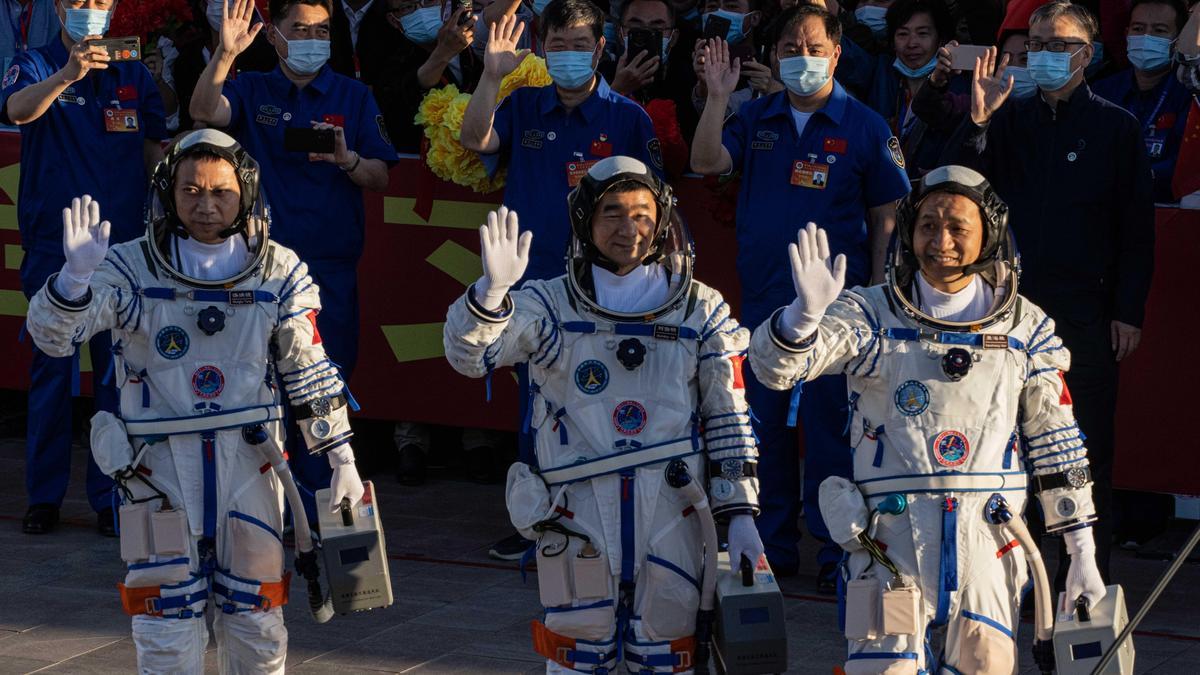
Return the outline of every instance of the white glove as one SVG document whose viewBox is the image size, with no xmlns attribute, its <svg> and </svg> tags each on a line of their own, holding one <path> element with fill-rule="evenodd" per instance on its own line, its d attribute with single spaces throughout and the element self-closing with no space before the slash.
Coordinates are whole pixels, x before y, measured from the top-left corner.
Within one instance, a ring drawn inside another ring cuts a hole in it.
<svg viewBox="0 0 1200 675">
<path fill-rule="evenodd" d="M 843 288 L 846 268 L 846 257 L 841 253 L 831 263 L 827 234 L 810 221 L 806 227 L 799 230 L 796 243 L 789 245 L 788 250 L 791 262 L 793 282 L 797 297 L 782 313 L 780 327 L 786 339 L 796 341 L 809 336 L 815 331 L 828 306 L 834 302 Z"/>
<path fill-rule="evenodd" d="M 475 284 L 475 300 L 485 309 L 493 311 L 499 308 L 508 292 L 522 277 L 527 267 L 532 236 L 532 232 L 519 233 L 517 213 L 502 206 L 497 210 L 489 213 L 486 224 L 480 227 L 481 252 L 484 274 Z"/>
<path fill-rule="evenodd" d="M 107 252 L 111 226 L 108 221 L 100 222 L 100 205 L 87 194 L 73 199 L 70 207 L 63 210 L 63 248 L 66 261 L 55 289 L 61 295 L 70 300 L 77 299 L 85 294 L 92 275 L 104 259 Z"/>
<path fill-rule="evenodd" d="M 344 444 L 331 450 L 327 454 L 328 460 L 333 472 L 330 484 L 331 489 L 330 510 L 335 513 L 339 511 L 343 497 L 348 499 L 352 506 L 360 501 L 365 491 L 360 477 L 355 466 L 353 452 L 349 444 Z"/>
<path fill-rule="evenodd" d="M 752 567 L 756 567 L 760 558 L 765 550 L 752 516 L 747 514 L 740 514 L 731 516 L 728 529 L 728 548 L 732 569 L 740 570 L 741 558 L 742 554 L 750 560 Z"/>
<path fill-rule="evenodd" d="M 1069 611 L 1073 608 L 1075 600 L 1082 595 L 1087 597 L 1091 607 L 1095 607 L 1106 595 L 1106 588 L 1095 560 L 1095 546 L 1092 529 L 1089 527 L 1064 533 L 1063 537 L 1071 559 L 1066 582 L 1066 598 L 1067 606 L 1064 610 Z"/>
</svg>

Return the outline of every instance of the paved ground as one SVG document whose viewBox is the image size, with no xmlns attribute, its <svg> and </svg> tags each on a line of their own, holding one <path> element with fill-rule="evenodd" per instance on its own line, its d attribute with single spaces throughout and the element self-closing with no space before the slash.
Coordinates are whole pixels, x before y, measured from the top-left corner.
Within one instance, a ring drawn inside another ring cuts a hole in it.
<svg viewBox="0 0 1200 675">
<path fill-rule="evenodd" d="M 483 486 L 441 479 L 419 489 L 401 489 L 389 476 L 379 475 L 378 482 L 387 535 L 396 604 L 388 609 L 336 618 L 321 627 L 310 621 L 302 602 L 286 607 L 290 635 L 289 670 L 296 673 L 401 672 L 440 673 L 507 673 L 540 672 L 540 662 L 529 646 L 529 620 L 539 614 L 535 580 L 523 584 L 514 564 L 494 563 L 485 556 L 488 543 L 508 532 L 501 486 Z M 20 518 L 25 508 L 21 440 L 0 440 L 0 496 L 0 538 L 0 673 L 129 673 L 136 668 L 128 621 L 121 611 L 115 585 L 124 575 L 116 541 L 95 535 L 93 518 L 80 489 L 83 448 L 77 448 L 73 485 L 63 511 L 65 523 L 53 536 L 33 537 L 20 534 Z M 1200 671 L 1200 565 L 1188 564 L 1146 621 L 1137 640 L 1137 673 L 1192 675 Z M 844 652 L 836 627 L 836 606 L 827 598 L 813 595 L 811 575 L 784 580 L 792 672 L 828 675 Z M 1136 559 L 1128 552 L 1117 552 L 1114 566 L 1133 608 L 1137 608 L 1166 564 Z M 1027 646 L 1021 646 L 1022 673 L 1036 672 L 1029 662 Z M 1028 644 L 1031 626 L 1025 623 L 1023 643 Z M 292 597 L 303 598 L 302 588 L 296 585 Z M 212 672 L 215 647 L 207 653 Z"/>
</svg>

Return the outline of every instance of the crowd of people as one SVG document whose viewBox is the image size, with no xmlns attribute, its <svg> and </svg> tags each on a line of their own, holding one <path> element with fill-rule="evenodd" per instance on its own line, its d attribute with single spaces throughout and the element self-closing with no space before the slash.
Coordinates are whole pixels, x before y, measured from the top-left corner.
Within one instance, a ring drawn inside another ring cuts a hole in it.
<svg viewBox="0 0 1200 675">
<path fill-rule="evenodd" d="M 344 388 L 358 362 L 358 264 L 365 243 L 364 191 L 383 192 L 400 153 L 424 154 L 425 136 L 415 117 L 427 92 L 451 84 L 470 95 L 458 141 L 492 172 L 508 168 L 502 202 L 532 237 L 517 276 L 488 290 L 477 285 L 454 320 L 480 336 L 505 305 L 508 287 L 558 278 L 586 214 L 569 201 L 614 157 L 656 195 L 685 173 L 739 178 L 735 214 L 741 324 L 753 330 L 804 293 L 785 253 L 805 222 L 820 225 L 825 259 L 843 257 L 845 288 L 884 283 L 905 200 L 941 167 L 958 166 L 955 180 L 1001 198 L 1021 256 L 1020 293 L 1046 312 L 1072 358 L 1060 394 L 1075 410 L 1074 441 L 1087 437 L 1088 479 L 1094 482 L 1096 565 L 1106 580 L 1116 517 L 1111 485 L 1118 364 L 1138 347 L 1154 263 L 1154 204 L 1183 201 L 1200 187 L 1200 84 L 1200 3 L 1181 0 L 611 0 L 475 0 L 269 0 L 191 0 L 193 21 L 158 34 L 143 60 L 120 59 L 101 42 L 121 0 L 4 0 L 12 31 L 0 31 L 5 61 L 0 119 L 21 132 L 21 176 L 18 200 L 23 290 L 69 312 L 96 270 L 64 253 L 63 210 L 84 193 L 91 201 L 74 205 L 76 227 L 87 228 L 89 203 L 102 204 L 114 245 L 138 239 L 154 211 L 176 213 L 179 157 L 164 156 L 163 144 L 197 129 L 221 129 L 231 137 L 204 136 L 203 146 L 236 167 L 238 217 L 195 211 L 173 235 L 175 262 L 196 279 L 226 279 L 235 271 L 221 268 L 260 193 L 270 206 L 271 240 L 295 252 L 321 296 L 296 309 L 323 361 L 283 389 L 319 395 L 342 416 L 354 400 Z M 762 548 L 776 574 L 798 574 L 800 523 L 819 541 L 817 590 L 835 592 L 845 544 L 823 519 L 819 486 L 829 478 L 859 475 L 854 457 L 875 452 L 876 468 L 898 430 L 867 419 L 856 372 L 828 367 L 812 378 L 757 371 L 751 359 L 728 414 L 747 416 L 727 457 L 739 462 L 736 501 L 726 514 L 744 551 Z M 53 531 L 66 490 L 77 357 L 35 349 L 29 401 L 26 533 Z M 523 393 L 515 411 L 520 463 L 538 467 L 539 423 L 563 413 L 544 409 L 549 365 L 516 357 L 546 349 L 542 344 L 498 358 L 480 342 L 456 346 L 487 366 L 514 365 Z M 89 330 L 95 393 L 96 409 L 116 414 L 148 372 L 130 367 L 129 351 L 146 348 Z M 311 489 L 347 482 L 353 456 L 309 454 L 303 446 L 328 445 L 313 425 L 287 435 L 293 473 Z M 422 484 L 430 447 L 428 428 L 400 420 L 396 433 L 402 482 Z M 114 536 L 113 479 L 89 457 L 87 490 L 101 533 Z M 532 54 L 544 58 L 551 85 L 517 89 L 497 103 L 503 80 Z M 465 428 L 461 441 L 483 476 L 496 433 Z M 186 331 L 172 324 L 150 346 L 165 360 L 188 351 Z M 632 306 L 650 282 L 606 279 L 586 278 Z M 530 528 L 493 545 L 494 556 L 516 560 L 530 548 Z M 225 386 L 220 370 L 187 382 L 203 405 Z M 198 305 L 199 330 L 212 336 L 234 315 Z M 831 298 L 794 335 L 774 338 L 785 352 L 814 330 Z M 196 180 L 195 193 L 235 194 L 218 179 Z M 291 413 L 298 420 L 326 417 L 306 402 Z M 216 223 L 222 237 L 196 237 L 191 228 Z M 119 309 L 111 328 L 127 329 L 127 309 Z M 141 386 L 142 407 L 152 408 L 149 384 Z M 936 285 L 922 290 L 933 298 L 951 294 Z M 1062 437 L 1063 462 L 1077 460 Z M 305 490 L 306 511 L 321 508 Z"/>
</svg>

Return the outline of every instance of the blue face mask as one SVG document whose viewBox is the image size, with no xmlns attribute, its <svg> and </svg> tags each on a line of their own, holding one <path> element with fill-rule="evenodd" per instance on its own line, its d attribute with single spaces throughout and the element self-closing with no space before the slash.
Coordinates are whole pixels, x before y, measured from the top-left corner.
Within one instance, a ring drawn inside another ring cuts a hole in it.
<svg viewBox="0 0 1200 675">
<path fill-rule="evenodd" d="M 550 0 L 532 0 L 531 8 L 535 15 L 541 16 L 545 9 L 549 4 Z"/>
<path fill-rule="evenodd" d="M 593 51 L 555 51 L 547 52 L 545 57 L 548 72 L 555 84 L 559 87 L 566 89 L 577 89 L 590 83 L 595 71 L 592 64 L 593 56 Z"/>
<path fill-rule="evenodd" d="M 1002 76 L 1006 81 L 1009 76 L 1012 76 L 1014 82 L 1012 95 L 1019 99 L 1029 98 L 1037 91 L 1037 85 L 1031 78 L 1027 68 L 1014 66 L 1007 66 Z"/>
<path fill-rule="evenodd" d="M 294 72 L 301 75 L 316 73 L 325 65 L 330 56 L 330 41 L 317 39 L 288 40 L 276 29 L 279 36 L 288 46 L 288 55 L 285 59 L 286 65 Z"/>
<path fill-rule="evenodd" d="M 712 16 L 717 16 L 728 19 L 730 23 L 725 39 L 729 44 L 734 44 L 740 41 L 743 37 L 743 24 L 746 15 L 725 10 L 716 10 L 716 11 L 703 14 L 703 18 L 702 27 L 707 25 L 708 18 Z"/>
<path fill-rule="evenodd" d="M 1055 91 L 1064 87 L 1071 79 L 1076 71 L 1070 68 L 1070 60 L 1079 50 L 1073 53 L 1063 52 L 1052 52 L 1044 50 L 1035 52 L 1029 52 L 1027 56 L 1027 69 L 1030 77 L 1042 91 Z"/>
<path fill-rule="evenodd" d="M 440 7 L 421 7 L 413 12 L 401 18 L 400 22 L 405 36 L 411 41 L 418 44 L 425 44 L 435 41 L 442 24 Z"/>
<path fill-rule="evenodd" d="M 77 42 L 89 35 L 104 35 L 108 29 L 111 18 L 111 12 L 104 10 L 65 8 L 65 22 L 64 26 L 71 39 Z"/>
<path fill-rule="evenodd" d="M 1146 35 L 1127 36 L 1127 53 L 1130 63 L 1137 69 L 1143 71 L 1155 71 L 1167 66 L 1170 62 L 1171 50 L 1174 40 L 1156 36 Z"/>
<path fill-rule="evenodd" d="M 797 56 L 779 59 L 780 78 L 789 91 L 799 96 L 809 96 L 820 90 L 830 79 L 829 68 L 830 62 L 828 58 L 822 57 Z"/>
<path fill-rule="evenodd" d="M 1102 42 L 1097 41 L 1091 43 L 1093 47 L 1093 55 L 1088 65 L 1090 67 L 1101 63 L 1104 57 L 1104 46 Z"/>
<path fill-rule="evenodd" d="M 935 67 L 937 63 L 936 55 L 925 64 L 919 68 L 913 69 L 904 64 L 898 56 L 894 61 L 892 66 L 906 77 L 915 79 L 927 76 Z"/>
<path fill-rule="evenodd" d="M 878 38 L 882 38 L 886 35 L 887 29 L 886 16 L 887 8 L 876 6 L 864 6 L 856 9 L 854 13 L 856 20 L 870 29 L 873 35 Z"/>
</svg>

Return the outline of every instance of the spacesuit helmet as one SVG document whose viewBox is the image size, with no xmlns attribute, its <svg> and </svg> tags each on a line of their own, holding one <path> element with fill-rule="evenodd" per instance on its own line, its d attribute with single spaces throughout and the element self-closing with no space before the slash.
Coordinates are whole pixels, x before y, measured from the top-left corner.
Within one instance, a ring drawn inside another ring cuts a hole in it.
<svg viewBox="0 0 1200 675">
<path fill-rule="evenodd" d="M 202 129 L 184 135 L 168 146 L 164 158 L 157 164 L 152 175 L 145 213 L 145 223 L 152 256 L 157 264 L 185 284 L 201 287 L 218 287 L 231 285 L 247 277 L 258 267 L 266 253 L 270 218 L 269 209 L 260 188 L 260 169 L 258 164 L 234 138 L 222 132 L 212 129 Z M 250 256 L 247 266 L 230 278 L 215 280 L 195 279 L 178 269 L 170 245 L 173 238 L 185 239 L 190 236 L 175 202 L 175 190 L 178 171 L 184 161 L 193 157 L 209 157 L 226 161 L 233 167 L 240 190 L 238 209 L 233 221 L 218 234 L 223 240 L 237 235 L 245 239 Z"/>
<path fill-rule="evenodd" d="M 983 175 L 969 168 L 956 165 L 947 165 L 929 171 L 897 206 L 896 225 L 889 247 L 886 272 L 890 294 L 901 310 L 919 322 L 944 330 L 968 330 L 990 325 L 1009 315 L 1016 300 L 1020 268 L 1019 254 L 1008 224 L 1008 208 Z M 983 230 L 983 239 L 978 258 L 963 268 L 963 275 L 978 274 L 995 289 L 995 301 L 986 318 L 966 323 L 950 322 L 923 314 L 911 296 L 913 283 L 920 269 L 919 257 L 914 249 L 914 233 L 922 204 L 934 193 L 952 193 L 968 198 L 978 206 Z"/>
<path fill-rule="evenodd" d="M 568 204 L 571 226 L 571 238 L 567 253 L 567 278 L 572 294 L 592 311 L 615 320 L 643 320 L 670 311 L 686 297 L 692 277 L 694 258 L 693 244 L 685 222 L 675 206 L 675 199 L 671 187 L 661 180 L 642 161 L 626 156 L 614 156 L 599 161 L 591 167 L 568 196 Z M 666 302 L 658 308 L 634 314 L 616 312 L 598 305 L 593 279 L 592 264 L 616 273 L 617 265 L 606 257 L 593 240 L 593 217 L 603 197 L 611 191 L 628 189 L 632 185 L 650 190 L 657 208 L 655 227 L 647 253 L 642 260 L 641 265 L 662 264 L 667 271 L 670 288 Z"/>
</svg>

